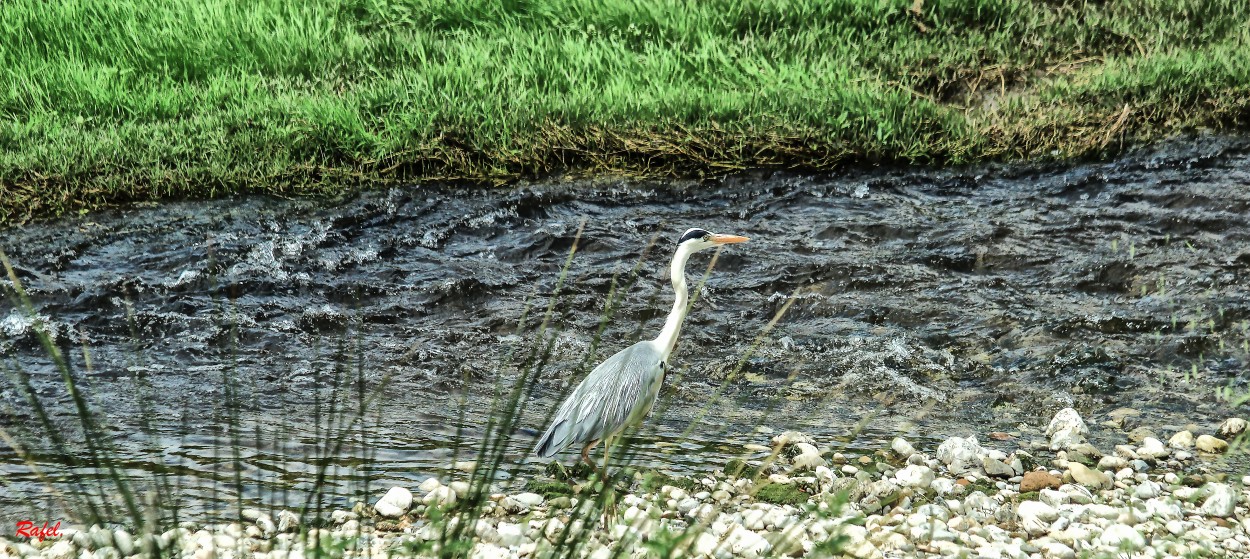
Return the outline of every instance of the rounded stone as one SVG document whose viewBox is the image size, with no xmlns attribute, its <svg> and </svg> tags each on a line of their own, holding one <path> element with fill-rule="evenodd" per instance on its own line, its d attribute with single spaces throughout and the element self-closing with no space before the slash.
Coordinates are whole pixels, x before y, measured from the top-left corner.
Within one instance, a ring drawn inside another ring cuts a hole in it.
<svg viewBox="0 0 1250 559">
<path fill-rule="evenodd" d="M 378 515 L 389 518 L 396 518 L 402 516 L 411 506 L 413 499 L 411 492 L 405 488 L 396 486 L 392 488 L 375 503 L 374 508 Z"/>
<path fill-rule="evenodd" d="M 1024 474 L 1020 486 L 1020 493 L 1036 492 L 1048 488 L 1057 488 L 1062 485 L 1062 481 L 1057 477 L 1045 471 L 1032 471 Z"/>
<path fill-rule="evenodd" d="M 898 456 L 903 459 L 906 459 L 917 453 L 916 452 L 915 448 L 906 440 L 900 437 L 895 437 L 891 443 L 891 450 Z"/>
<path fill-rule="evenodd" d="M 1194 434 L 1190 431 L 1184 430 L 1175 434 L 1169 439 L 1168 444 L 1173 448 L 1183 450 L 1193 448 L 1195 441 Z"/>
<path fill-rule="evenodd" d="M 1102 534 L 1098 536 L 1098 544 L 1119 548 L 1140 549 L 1144 547 L 1146 543 L 1144 538 L 1135 528 L 1121 524 L 1112 524 L 1105 529 Z"/>
<path fill-rule="evenodd" d="M 1220 435 L 1226 437 L 1232 437 L 1246 431 L 1248 424 L 1245 419 L 1233 417 L 1226 420 L 1220 425 Z"/>
<path fill-rule="evenodd" d="M 1228 448 L 1227 442 L 1209 435 L 1202 435 L 1198 437 L 1195 445 L 1198 450 L 1212 454 L 1225 452 Z"/>
<path fill-rule="evenodd" d="M 1080 484 L 1088 487 L 1101 488 L 1108 488 L 1112 486 L 1112 480 L 1108 475 L 1100 471 L 1088 468 L 1082 464 L 1072 462 L 1068 466 L 1073 480 Z"/>
</svg>

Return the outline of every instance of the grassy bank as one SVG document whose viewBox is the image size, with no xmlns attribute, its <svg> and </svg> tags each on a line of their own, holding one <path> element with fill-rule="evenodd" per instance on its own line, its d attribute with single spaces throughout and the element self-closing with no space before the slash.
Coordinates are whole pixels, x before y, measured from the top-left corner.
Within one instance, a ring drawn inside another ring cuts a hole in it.
<svg viewBox="0 0 1250 559">
<path fill-rule="evenodd" d="M 897 0 L 706 1 L 620 0 L 438 2 L 415 0 L 70 0 L 14 0 L 0 5 L 0 224 L 122 201 L 251 191 L 330 194 L 362 185 L 427 178 L 464 178 L 493 182 L 571 169 L 654 175 L 697 174 L 758 165 L 830 166 L 849 159 L 948 163 L 982 159 L 1087 155 L 1200 127 L 1237 128 L 1250 122 L 1250 3 L 1244 0 L 1116 0 L 1105 2 L 998 0 L 927 1 Z"/>
</svg>

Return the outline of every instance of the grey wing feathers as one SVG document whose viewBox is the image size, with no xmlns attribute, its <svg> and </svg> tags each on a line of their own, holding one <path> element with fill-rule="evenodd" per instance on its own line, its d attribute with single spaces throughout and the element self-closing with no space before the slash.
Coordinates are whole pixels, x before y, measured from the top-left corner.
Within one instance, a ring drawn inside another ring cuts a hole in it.
<svg viewBox="0 0 1250 559">
<path fill-rule="evenodd" d="M 534 452 L 543 457 L 549 457 L 576 443 L 587 444 L 618 432 L 632 419 L 641 419 L 633 415 L 648 409 L 662 379 L 662 356 L 652 343 L 644 341 L 616 353 L 594 369 L 574 390 L 562 404 L 552 420 L 551 425 L 539 440 Z"/>
</svg>

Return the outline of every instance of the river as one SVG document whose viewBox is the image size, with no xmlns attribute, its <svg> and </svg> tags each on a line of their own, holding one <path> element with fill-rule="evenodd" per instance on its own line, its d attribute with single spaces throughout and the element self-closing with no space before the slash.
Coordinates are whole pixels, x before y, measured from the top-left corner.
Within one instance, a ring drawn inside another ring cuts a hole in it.
<svg viewBox="0 0 1250 559">
<path fill-rule="evenodd" d="M 185 516 L 225 516 L 236 506 L 299 507 L 325 465 L 323 500 L 334 507 L 377 498 L 388 486 L 453 475 L 452 459 L 468 459 L 485 432 L 492 403 L 514 386 L 544 317 L 553 335 L 548 363 L 530 377 L 532 392 L 505 457 L 526 477 L 542 468 L 525 453 L 560 394 L 600 358 L 658 330 L 672 302 L 666 267 L 677 237 L 690 226 L 752 237 L 719 253 L 683 332 L 658 409 L 638 434 L 636 460 L 675 474 L 717 470 L 748 443 L 768 444 L 767 430 L 799 429 L 849 455 L 873 452 L 901 434 L 927 452 L 947 436 L 1008 432 L 1003 449 L 1039 440 L 1050 416 L 1067 405 L 1081 410 L 1103 450 L 1126 440 L 1124 432 L 1103 424 L 1117 408 L 1131 408 L 1164 438 L 1188 424 L 1208 433 L 1236 410 L 1228 399 L 1246 394 L 1250 301 L 1250 140 L 1204 136 L 1143 148 L 1111 161 L 1060 165 L 1037 163 L 947 169 L 866 167 L 821 174 L 761 170 L 701 181 L 547 180 L 500 188 L 430 185 L 373 191 L 335 202 L 254 196 L 127 207 L 3 231 L 0 241 L 39 316 L 64 354 L 99 428 L 96 445 L 137 489 L 162 479 Z M 0 386 L 1 426 L 23 447 L 23 454 L 0 444 L 0 510 L 6 518 L 62 514 L 76 472 L 94 485 L 109 474 L 94 464 L 67 389 L 25 312 L 9 297 L 0 302 L 0 351 L 9 381 Z M 79 459 L 76 471 L 55 447 L 49 424 Z M 712 256 L 703 252 L 689 265 L 692 283 L 699 282 Z M 602 321 L 614 284 L 620 304 Z M 38 417 L 31 393 L 47 408 L 49 425 Z"/>
</svg>

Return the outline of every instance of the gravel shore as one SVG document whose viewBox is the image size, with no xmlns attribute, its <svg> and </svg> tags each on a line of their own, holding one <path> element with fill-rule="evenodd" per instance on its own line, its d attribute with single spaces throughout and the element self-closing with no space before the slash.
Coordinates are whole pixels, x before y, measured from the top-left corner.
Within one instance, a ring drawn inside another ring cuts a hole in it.
<svg viewBox="0 0 1250 559">
<path fill-rule="evenodd" d="M 1053 558 L 1100 557 L 1250 557 L 1249 477 L 1229 477 L 1210 468 L 1246 428 L 1246 421 L 1232 418 L 1212 433 L 1177 432 L 1164 441 L 1138 428 L 1113 449 L 1098 449 L 1084 440 L 1089 429 L 1075 410 L 1065 408 L 1050 422 L 1043 439 L 1024 442 L 1009 433 L 991 433 L 985 442 L 974 437 L 952 438 L 925 454 L 900 437 L 874 455 L 850 459 L 795 431 L 785 432 L 752 449 L 770 454 L 763 460 L 732 461 L 721 471 L 699 478 L 669 479 L 658 485 L 641 473 L 616 496 L 615 513 L 606 519 L 592 503 L 595 492 L 572 493 L 572 485 L 531 481 L 529 487 L 493 492 L 458 542 L 472 559 L 568 556 L 597 559 L 675 556 L 718 559 L 787 556 Z M 456 512 L 470 493 L 469 484 L 429 479 L 414 491 L 396 486 L 372 504 L 333 512 L 321 528 L 311 528 L 287 510 L 271 515 L 250 508 L 238 522 L 201 526 L 190 524 L 158 534 L 133 535 L 121 529 L 63 529 L 60 536 L 31 542 L 0 539 L 1 555 L 53 559 L 114 559 L 144 555 L 154 542 L 164 549 L 163 556 L 193 559 L 300 559 L 324 553 L 334 557 L 436 556 L 454 544 L 443 534 L 464 520 Z"/>
</svg>

